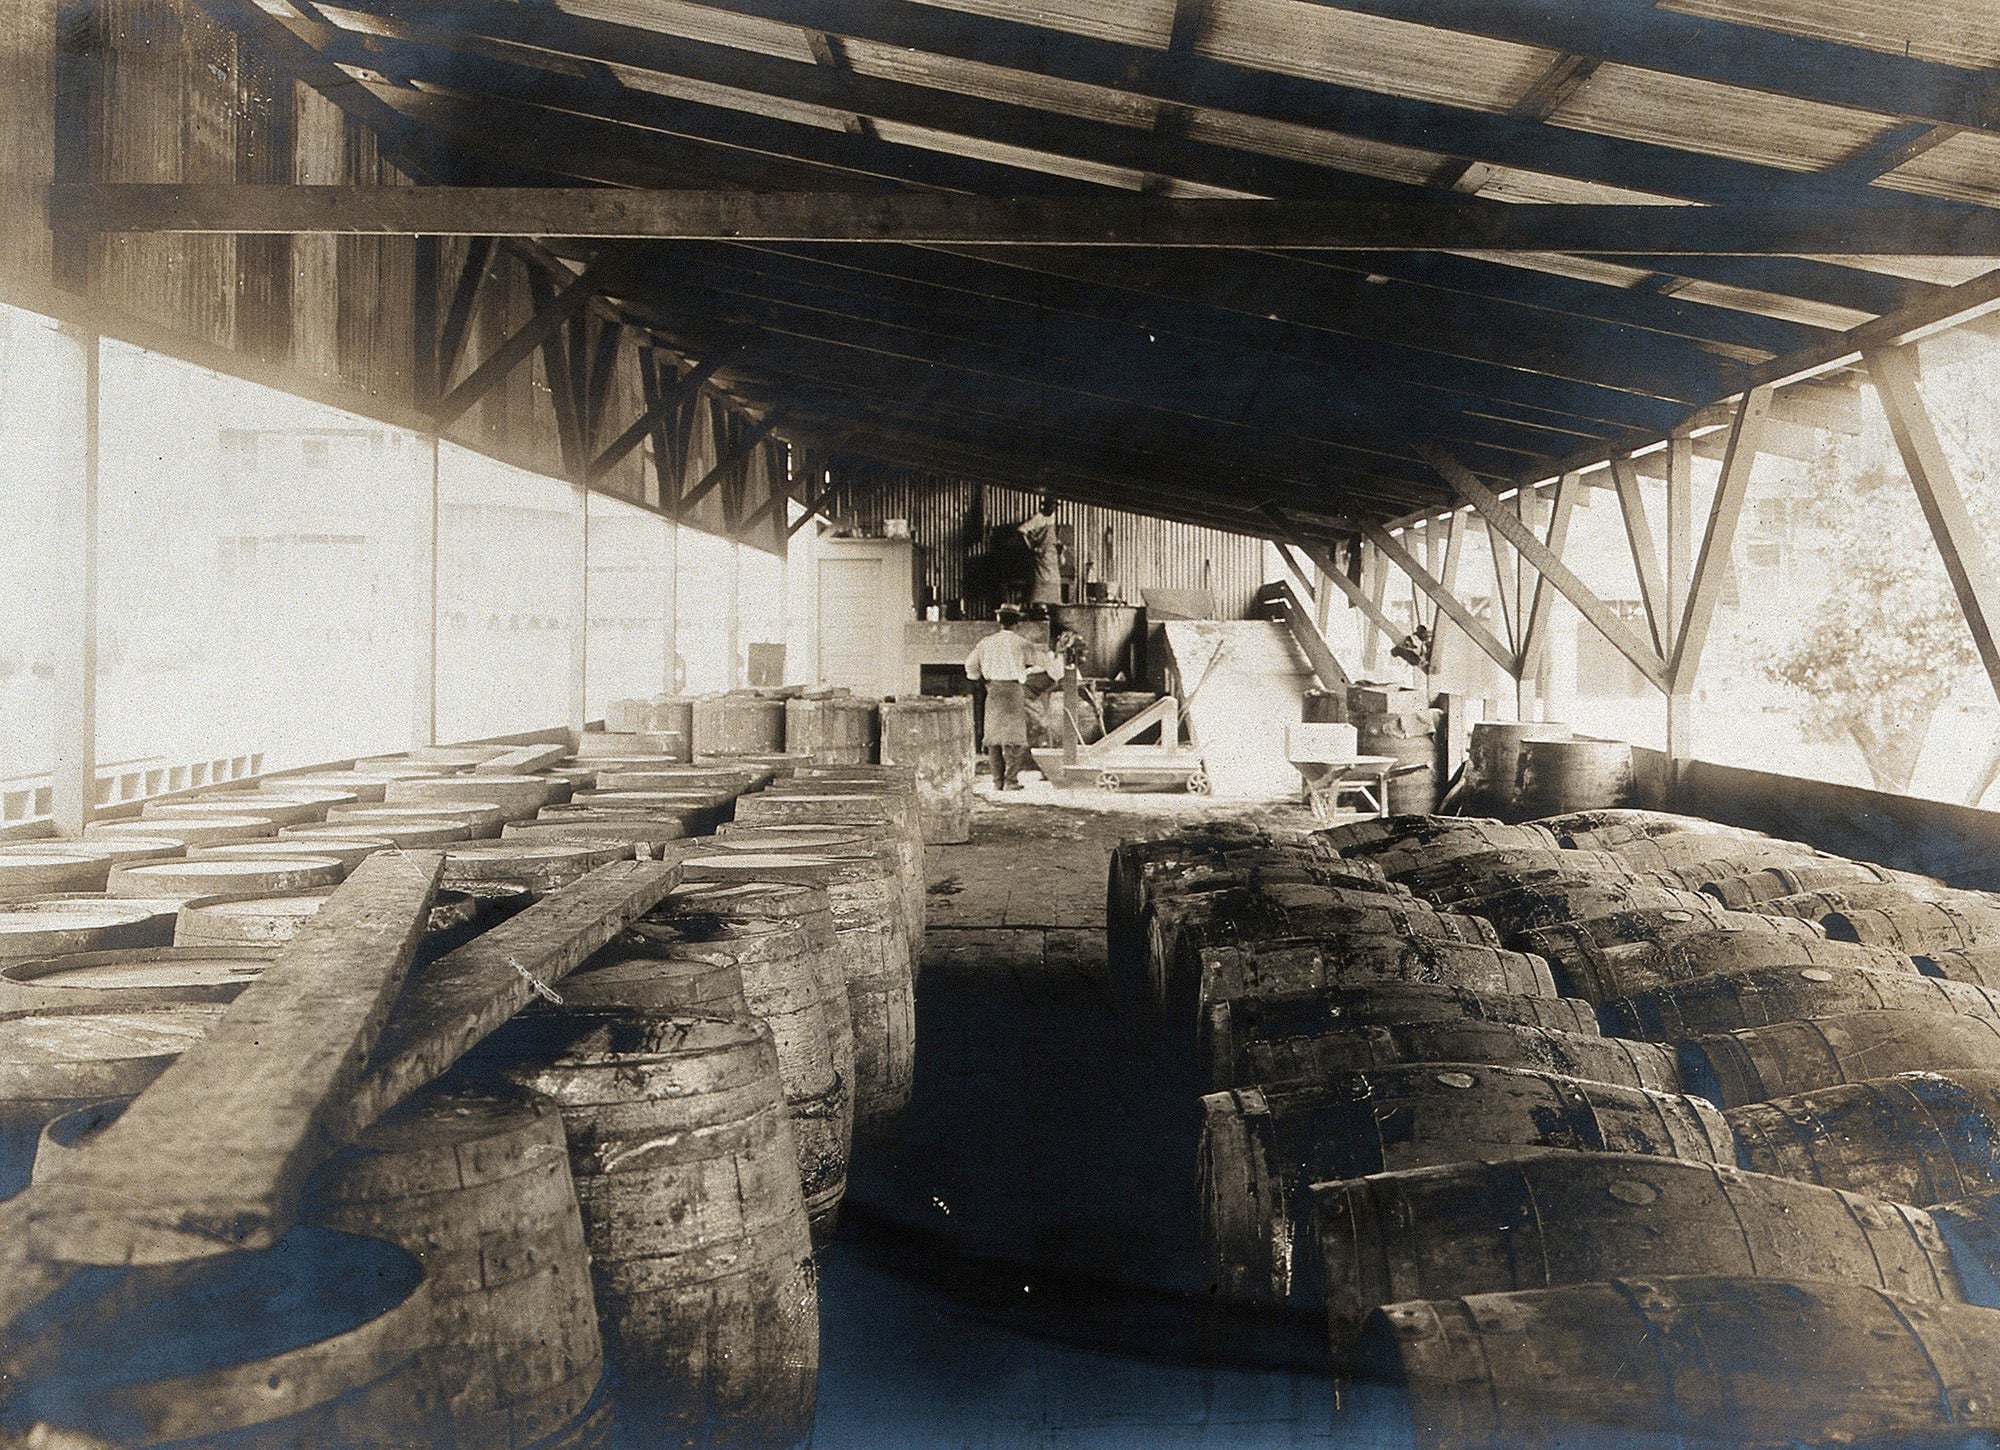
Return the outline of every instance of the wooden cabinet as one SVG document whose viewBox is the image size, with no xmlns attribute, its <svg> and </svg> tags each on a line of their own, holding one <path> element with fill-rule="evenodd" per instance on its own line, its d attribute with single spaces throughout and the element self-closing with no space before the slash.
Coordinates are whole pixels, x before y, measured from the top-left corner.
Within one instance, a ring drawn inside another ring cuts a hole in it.
<svg viewBox="0 0 2000 1450">
<path fill-rule="evenodd" d="M 877 697 L 906 691 L 905 628 L 916 616 L 920 589 L 917 550 L 909 540 L 823 537 L 816 542 L 818 635 L 816 669 L 819 682 L 846 687 L 858 693 Z"/>
</svg>

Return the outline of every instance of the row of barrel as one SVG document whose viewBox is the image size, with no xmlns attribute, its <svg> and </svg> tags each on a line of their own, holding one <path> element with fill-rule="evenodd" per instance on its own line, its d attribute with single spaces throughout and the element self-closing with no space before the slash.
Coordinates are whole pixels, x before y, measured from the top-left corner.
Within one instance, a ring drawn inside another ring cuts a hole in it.
<svg viewBox="0 0 2000 1450">
<path fill-rule="evenodd" d="M 664 695 L 612 701 L 607 708 L 604 749 L 640 748 L 680 761 L 723 765 L 745 757 L 774 756 L 809 759 L 822 766 L 882 764 L 913 767 L 928 838 L 937 842 L 961 843 L 968 840 L 976 755 L 972 703 L 970 696 L 910 696 L 880 700 L 853 694 L 845 688 L 788 686 L 691 696 Z"/>
<path fill-rule="evenodd" d="M 418 956 L 433 960 L 608 862 L 643 854 L 677 861 L 680 885 L 470 1056 L 332 1160 L 311 1186 L 304 1222 L 275 1247 L 166 1271 L 135 1269 L 26 1343 L 5 1346 L 7 1424 L 39 1421 L 115 1444 L 445 1444 L 506 1450 L 605 1442 L 787 1447 L 810 1436 L 819 1359 L 815 1248 L 834 1230 L 852 1152 L 890 1124 L 911 1090 L 925 844 L 912 768 L 820 765 L 809 757 L 737 758 L 726 768 L 604 753 L 610 741 L 585 737 L 595 752 L 525 773 L 482 773 L 498 748 L 439 749 L 152 809 L 138 820 L 0 857 L 0 886 L 49 885 L 61 862 L 90 863 L 60 891 L 0 904 L 0 1192 L 13 1193 L 106 1123 L 224 1012 L 344 873 L 372 850 L 441 849 L 447 883 L 480 910 L 434 925 Z M 218 946 L 201 925 L 224 907 L 260 927 Z M 77 917 L 95 906 L 139 914 L 93 927 Z"/>
<path fill-rule="evenodd" d="M 1619 809 L 1521 822 L 1411 816 L 1290 834 L 1219 822 L 1114 852 L 1107 901 L 1113 982 L 1205 1092 L 1197 1172 L 1214 1292 L 1235 1301 L 1321 1308 L 1337 1371 L 1401 1385 L 1418 1445 L 1953 1443 L 2000 1428 L 2000 898 L 1694 818 Z"/>
</svg>

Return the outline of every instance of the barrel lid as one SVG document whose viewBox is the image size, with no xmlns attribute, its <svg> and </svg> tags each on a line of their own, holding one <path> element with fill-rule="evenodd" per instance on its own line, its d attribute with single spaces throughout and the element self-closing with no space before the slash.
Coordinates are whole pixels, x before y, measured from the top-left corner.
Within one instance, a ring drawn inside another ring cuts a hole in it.
<svg viewBox="0 0 2000 1450">
<path fill-rule="evenodd" d="M 768 945 L 767 939 L 777 936 L 788 936 L 801 928 L 784 920 L 749 920 L 725 919 L 704 913 L 674 916 L 670 919 L 642 918 L 632 923 L 627 931 L 668 950 L 677 951 L 685 947 L 699 949 L 704 947 L 729 952 L 733 946 Z"/>
<path fill-rule="evenodd" d="M 79 875 L 86 875 L 95 868 L 109 865 L 109 858 L 91 853 L 47 852 L 23 852 L 0 856 L 0 882 L 5 882 L 11 872 L 23 877 L 46 870 L 65 871 Z"/>
<path fill-rule="evenodd" d="M 332 860 L 348 871 L 375 851 L 389 848 L 390 842 L 382 838 L 347 839 L 335 837 L 310 842 L 286 838 L 261 841 L 194 847 L 187 854 L 192 859 L 263 861 L 309 859 Z"/>
<path fill-rule="evenodd" d="M 727 850 L 768 854 L 775 849 L 810 852 L 817 848 L 841 846 L 871 846 L 868 838 L 861 833 L 814 826 L 772 826 L 734 829 L 716 835 L 715 844 Z"/>
<path fill-rule="evenodd" d="M 147 802 L 141 808 L 141 820 L 186 818 L 201 819 L 222 816 L 242 816 L 257 817 L 253 801 L 247 798 L 247 793 L 232 793 L 232 797 L 226 801 L 213 797 L 174 801 Z"/>
<path fill-rule="evenodd" d="M 509 1077 L 525 1086 L 538 1087 L 533 1066 L 545 1065 L 559 1069 L 670 1060 L 735 1052 L 772 1039 L 768 1025 L 754 1018 L 687 1013 L 662 1014 L 590 1006 L 546 1014 L 525 1014 L 514 1019 L 490 1039 L 504 1058 L 520 1062 L 524 1071 L 510 1070 Z"/>
<path fill-rule="evenodd" d="M 120 926 L 142 922 L 162 914 L 159 902 L 144 900 L 126 900 L 98 897 L 61 897 L 10 903 L 0 908 L 0 948 L 6 935 Z"/>
<path fill-rule="evenodd" d="M 252 946 L 199 946 L 147 948 L 70 954 L 26 959 L 0 968 L 0 978 L 19 986 L 43 989 L 98 991 L 137 989 L 236 987 L 256 978 L 275 954 L 272 948 Z"/>
<path fill-rule="evenodd" d="M 316 914 L 331 895 L 331 890 L 283 896 L 274 896 L 243 900 L 209 902 L 190 906 L 182 911 L 177 936 L 189 931 L 189 921 L 216 921 L 290 923 L 294 924 Z"/>
<path fill-rule="evenodd" d="M 78 859 L 111 862 L 126 860 L 173 858 L 184 854 L 187 848 L 182 841 L 155 836 L 114 839 L 32 841 L 0 846 L 0 862 L 18 856 L 41 856 L 57 854 Z"/>
<path fill-rule="evenodd" d="M 354 1147 L 372 1154 L 428 1153 L 439 1147 L 480 1143 L 541 1123 L 555 1111 L 555 1104 L 545 1096 L 513 1086 L 482 1085 L 478 1090 L 426 1090 L 403 1102 L 368 1129 Z"/>
<path fill-rule="evenodd" d="M 93 823 L 85 827 L 85 840 L 97 838 L 145 837 L 186 842 L 203 833 L 240 830 L 252 835 L 269 835 L 275 833 L 275 824 L 268 818 L 245 814 L 217 814 L 179 815 L 138 820 Z"/>
<path fill-rule="evenodd" d="M 442 845 L 469 839 L 473 827 L 465 822 L 440 821 L 434 824 L 362 823 L 332 823 L 283 829 L 280 833 L 280 839 L 297 841 L 309 847 L 312 841 L 321 838 L 379 840 L 402 849 Z"/>
<path fill-rule="evenodd" d="M 251 795 L 252 799 L 295 804 L 325 805 L 329 806 L 356 802 L 359 798 L 355 791 L 327 786 L 307 785 L 296 785 L 282 781 L 258 787 Z"/>
<path fill-rule="evenodd" d="M 463 822 L 476 823 L 503 820 L 508 813 L 502 805 L 489 801 L 456 800 L 436 803 L 412 802 L 357 805 L 335 808 L 329 812 L 328 823 L 345 825 L 392 824 L 424 825 L 434 823 Z"/>
<path fill-rule="evenodd" d="M 201 1039 L 224 1012 L 221 1004 L 178 1004 L 152 1009 L 129 1009 L 109 1011 L 33 1011 L 0 1018 L 0 1093 L 9 1098 L 77 1096 L 79 1092 L 139 1091 L 162 1065 Z"/>
<path fill-rule="evenodd" d="M 718 915 L 727 915 L 732 908 L 754 906 L 767 910 L 788 908 L 802 916 L 830 908 L 823 888 L 804 882 L 760 881 L 738 883 L 696 881 L 679 884 L 669 893 L 668 902 L 674 904 L 685 903 Z"/>
<path fill-rule="evenodd" d="M 322 873 L 341 864 L 337 858 L 314 856 L 296 847 L 289 855 L 282 854 L 271 858 L 193 857 L 181 860 L 132 864 L 117 868 L 122 878 L 139 882 L 152 881 L 214 880 L 218 885 L 246 878 L 258 878 L 296 871 Z"/>
</svg>

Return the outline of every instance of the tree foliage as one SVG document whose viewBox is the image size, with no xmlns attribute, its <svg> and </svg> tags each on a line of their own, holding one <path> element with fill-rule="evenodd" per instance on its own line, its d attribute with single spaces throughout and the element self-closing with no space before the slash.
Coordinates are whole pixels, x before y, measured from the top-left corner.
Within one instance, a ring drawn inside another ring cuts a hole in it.
<svg viewBox="0 0 2000 1450">
<path fill-rule="evenodd" d="M 1763 663 L 1765 674 L 1793 690 L 1804 707 L 1804 725 L 1815 740 L 1850 740 L 1859 748 L 1878 789 L 1906 792 L 1937 714 L 1978 661 L 1969 631 L 1907 480 L 1898 466 L 1858 458 L 1844 448 L 1827 456 L 1814 471 L 1815 490 L 1801 510 L 1803 566 L 1816 570 L 1825 592 L 1793 620 L 1789 638 Z"/>
</svg>

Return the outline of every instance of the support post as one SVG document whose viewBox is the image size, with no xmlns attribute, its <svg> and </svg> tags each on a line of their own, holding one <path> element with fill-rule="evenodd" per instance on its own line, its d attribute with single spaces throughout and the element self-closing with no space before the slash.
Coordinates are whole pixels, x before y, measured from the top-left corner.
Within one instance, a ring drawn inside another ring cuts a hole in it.
<svg viewBox="0 0 2000 1450">
<path fill-rule="evenodd" d="M 94 332 L 63 327 L 60 336 L 75 348 L 82 393 L 82 414 L 77 427 L 75 466 L 61 475 L 74 483 L 67 505 L 56 513 L 70 524 L 57 532 L 62 593 L 74 606 L 62 615 L 67 626 L 57 643 L 54 687 L 52 813 L 57 831 L 66 838 L 77 838 L 92 818 L 97 804 L 96 736 L 97 732 L 97 565 L 100 404 L 100 340 Z"/>
<path fill-rule="evenodd" d="M 1996 642 L 1995 628 L 2000 622 L 2000 576 L 1996 576 L 1993 560 L 1968 510 L 1949 460 L 1942 448 L 1920 390 L 1914 347 L 1906 346 L 1867 354 L 1866 361 L 1900 452 L 1979 655 L 1996 692 L 2000 696 L 2000 642 Z"/>
<path fill-rule="evenodd" d="M 1668 598 L 1661 565 L 1636 466 L 1630 457 L 1616 457 L 1609 462 L 1654 648 L 1663 659 L 1672 647 L 1673 626 L 1667 619 Z"/>
<path fill-rule="evenodd" d="M 1729 566 L 1736 531 L 1745 506 L 1753 468 L 1775 390 L 1767 384 L 1748 391 L 1739 404 L 1714 501 L 1692 577 L 1688 602 L 1676 637 L 1671 665 L 1667 672 L 1670 693 L 1690 691 L 1721 594 L 1722 580 Z"/>
<path fill-rule="evenodd" d="M 1517 679 L 1539 678 L 1549 621 L 1554 605 L 1555 591 L 1549 578 L 1537 572 L 1532 601 L 1524 628 Z M 1579 473 L 1565 473 L 1558 482 L 1545 538 L 1546 552 L 1559 557 L 1564 551 L 1575 505 L 1584 486 Z M 1532 565 L 1533 561 L 1523 550 L 1523 558 Z"/>
<path fill-rule="evenodd" d="M 1386 636 L 1393 645 L 1396 637 L 1392 626 L 1387 624 L 1384 606 L 1386 597 L 1387 567 L 1378 550 L 1364 540 L 1362 544 L 1362 571 L 1366 588 L 1367 608 L 1363 611 L 1377 626 L 1376 632 L 1365 632 L 1363 670 L 1371 674 L 1379 668 L 1381 657 L 1381 643 Z M 1363 601 L 1359 594 L 1352 594 L 1351 599 L 1359 607 Z"/>
<path fill-rule="evenodd" d="M 572 611 L 567 689 L 564 723 L 570 732 L 572 748 L 579 746 L 587 720 L 588 627 L 589 613 L 588 567 L 589 491 L 581 483 L 572 487 L 577 511 L 575 564 L 571 579 Z"/>
<path fill-rule="evenodd" d="M 421 748 L 436 744 L 436 708 L 439 481 L 442 442 L 436 435 L 429 436 L 430 483 L 420 502 L 421 516 L 411 577 L 417 582 L 411 602 L 411 626 L 419 646 L 414 671 L 415 696 L 411 703 L 410 736 L 413 747 Z"/>
<path fill-rule="evenodd" d="M 1667 486 L 1666 579 L 1668 621 L 1676 636 L 1668 642 L 1670 648 L 1677 645 L 1680 623 L 1689 597 L 1693 563 L 1692 519 L 1694 440 L 1689 435 L 1677 435 L 1669 440 Z"/>
<path fill-rule="evenodd" d="M 1452 597 L 1457 598 L 1466 538 L 1466 511 L 1454 509 L 1446 522 L 1443 540 L 1442 563 L 1439 579 L 1443 587 Z M 1452 632 L 1443 618 L 1434 618 L 1429 674 L 1434 682 L 1447 676 L 1447 663 L 1455 658 L 1456 650 Z"/>
</svg>

